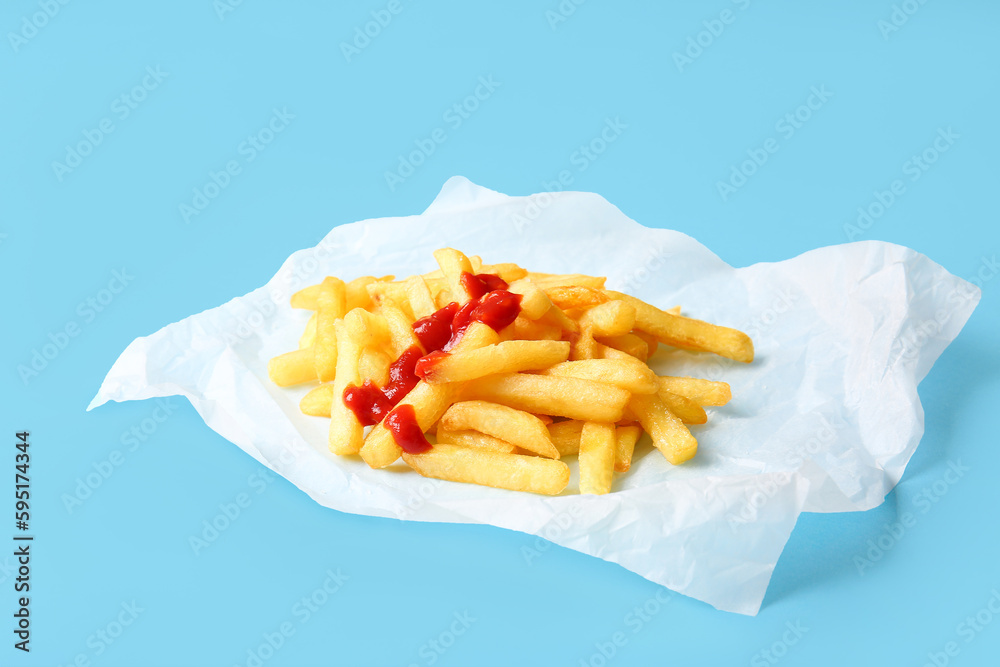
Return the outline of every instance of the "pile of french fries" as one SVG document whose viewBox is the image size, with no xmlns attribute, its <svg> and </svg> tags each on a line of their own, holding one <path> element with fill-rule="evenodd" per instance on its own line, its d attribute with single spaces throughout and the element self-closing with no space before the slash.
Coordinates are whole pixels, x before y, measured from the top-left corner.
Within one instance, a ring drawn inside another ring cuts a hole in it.
<svg viewBox="0 0 1000 667">
<path fill-rule="evenodd" d="M 271 359 L 268 373 L 275 384 L 284 387 L 309 383 L 317 385 L 300 400 L 303 414 L 330 418 L 329 447 L 335 455 L 359 456 L 373 468 L 387 467 L 401 458 L 422 476 L 544 494 L 562 494 L 571 479 L 565 458 L 578 455 L 580 494 L 605 494 L 612 490 L 613 473 L 628 471 L 636 444 L 644 430 L 670 464 L 681 464 L 695 456 L 698 444 L 687 426 L 708 421 L 704 407 L 724 405 L 732 398 L 728 383 L 685 377 L 658 376 L 647 363 L 660 345 L 715 354 L 749 364 L 753 359 L 753 342 L 742 332 L 682 316 L 678 307 L 666 311 L 626 294 L 606 289 L 604 277 L 534 273 L 513 264 L 483 264 L 481 259 L 447 247 L 434 253 L 439 269 L 404 279 L 366 276 L 346 282 L 331 276 L 292 295 L 291 306 L 314 311 L 299 341 L 299 348 Z M 416 331 L 451 304 L 475 307 L 469 286 L 475 279 L 514 295 L 517 317 L 497 331 L 487 322 L 473 320 L 463 332 L 453 333 L 442 353 L 426 349 Z M 382 391 L 392 400 L 366 424 L 343 398 L 362 387 Z M 417 359 L 415 377 L 403 378 L 409 358 Z M 411 435 L 404 440 L 398 427 L 409 419 Z"/>
</svg>

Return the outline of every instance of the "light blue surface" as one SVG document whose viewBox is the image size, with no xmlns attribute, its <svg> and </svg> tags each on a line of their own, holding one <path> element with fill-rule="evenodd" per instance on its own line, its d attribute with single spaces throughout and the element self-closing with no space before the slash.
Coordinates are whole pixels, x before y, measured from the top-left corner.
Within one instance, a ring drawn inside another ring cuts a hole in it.
<svg viewBox="0 0 1000 667">
<path fill-rule="evenodd" d="M 13 533 L 13 432 L 28 428 L 32 443 L 32 652 L 13 650 L 13 559 L 0 559 L 0 665 L 169 665 L 251 665 L 266 635 L 293 630 L 263 665 L 674 664 L 998 664 L 1000 617 L 983 626 L 962 625 L 1000 590 L 997 420 L 997 233 L 999 6 L 986 0 L 879 2 L 562 2 L 568 16 L 557 22 L 558 1 L 480 4 L 452 2 L 271 3 L 249 0 L 220 15 L 221 2 L 127 3 L 14 0 L 1 9 L 0 262 L 9 295 L 4 323 L 3 433 L 0 542 Z M 779 259 L 852 238 L 883 239 L 916 248 L 962 277 L 980 276 L 984 298 L 967 326 L 920 387 L 927 432 L 897 491 L 870 513 L 802 517 L 776 569 L 763 609 L 756 618 L 726 614 L 684 597 L 657 602 L 661 588 L 611 564 L 554 546 L 529 564 L 521 553 L 535 538 L 488 527 L 420 524 L 345 515 L 321 507 L 207 428 L 186 401 L 127 403 L 83 412 L 109 367 L 131 339 L 263 285 L 290 252 L 314 244 L 333 226 L 362 218 L 419 213 L 454 173 L 511 195 L 540 191 L 566 170 L 573 189 L 598 192 L 641 223 L 689 232 L 734 266 Z M 241 493 L 249 503 L 212 544 L 195 556 L 188 540 Z M 188 223 L 180 210 L 231 160 L 240 172 Z M 414 172 L 391 190 L 384 174 L 436 131 L 441 142 Z M 103 123 L 112 129 L 61 181 L 52 165 Z M 121 464 L 71 513 L 63 499 L 112 456 Z M 716 184 L 762 149 L 768 160 L 724 201 Z M 867 229 L 844 229 L 898 179 L 896 198 Z M 340 47 L 374 18 L 389 23 L 348 61 Z M 17 373 L 51 338 L 65 343 L 27 383 Z M 595 160 L 580 152 L 611 120 L 626 126 Z M 242 143 L 268 127 L 276 111 L 291 115 L 261 150 Z M 925 172 L 911 160 L 951 130 L 947 148 Z M 133 617 L 121 607 L 134 603 L 143 611 L 108 645 L 97 634 Z M 881 537 L 885 552 L 861 575 L 857 563 Z M 449 109 L 478 91 L 481 98 L 466 119 Z M 896 540 L 883 528 L 907 514 L 914 520 Z M 334 594 L 320 593 L 330 571 L 348 576 Z M 678 66 L 689 39 L 707 44 Z M 969 468 L 956 479 L 948 462 Z M 307 612 L 300 600 L 324 601 Z"/>
</svg>

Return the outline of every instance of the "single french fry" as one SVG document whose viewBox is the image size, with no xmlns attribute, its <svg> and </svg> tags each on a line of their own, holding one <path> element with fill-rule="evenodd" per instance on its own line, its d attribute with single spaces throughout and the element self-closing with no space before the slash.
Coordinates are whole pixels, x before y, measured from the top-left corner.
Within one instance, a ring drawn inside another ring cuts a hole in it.
<svg viewBox="0 0 1000 667">
<path fill-rule="evenodd" d="M 388 354 L 378 347 L 366 347 L 362 352 L 359 358 L 358 369 L 362 384 L 366 380 L 371 380 L 380 387 L 386 386 L 389 381 L 389 367 L 393 361 Z"/>
<path fill-rule="evenodd" d="M 627 361 L 636 359 L 632 355 L 607 345 L 595 341 L 592 348 L 592 358 L 597 359 L 602 359 L 623 360 Z"/>
<path fill-rule="evenodd" d="M 656 374 L 644 364 L 630 357 L 623 359 L 592 359 L 572 361 L 566 361 L 552 365 L 542 370 L 540 374 L 567 377 L 572 377 L 611 384 L 633 393 L 651 394 L 657 391 L 658 387 Z"/>
<path fill-rule="evenodd" d="M 483 400 L 498 403 L 529 412 L 577 419 L 616 422 L 622 418 L 622 412 L 631 395 L 628 391 L 612 385 L 577 378 L 515 373 L 488 376 L 464 383 L 463 400 Z"/>
<path fill-rule="evenodd" d="M 660 376 L 658 380 L 660 389 L 686 397 L 703 406 L 719 406 L 727 404 L 732 398 L 731 390 L 728 383 L 688 377 Z"/>
<path fill-rule="evenodd" d="M 380 280 L 373 276 L 362 276 L 346 283 L 345 289 L 346 301 L 346 310 L 349 311 L 358 308 L 362 308 L 369 309 L 373 304 L 367 286 Z M 392 279 L 391 275 L 388 280 Z"/>
<path fill-rule="evenodd" d="M 608 336 L 619 336 L 627 334 L 634 328 L 636 316 L 636 308 L 630 304 L 620 300 L 613 300 L 590 307 L 579 320 L 581 328 L 590 330 L 595 337 Z"/>
<path fill-rule="evenodd" d="M 550 495 L 555 495 L 563 491 L 568 483 L 570 472 L 568 466 L 560 461 L 538 457 L 492 452 L 466 447 L 445 444 L 441 444 L 422 454 L 403 454 L 404 461 L 423 476 L 452 481 L 478 484 L 492 487 Z"/>
<path fill-rule="evenodd" d="M 633 395 L 629 404 L 629 409 L 652 439 L 653 443 L 671 464 L 677 465 L 691 459 L 697 451 L 697 441 L 679 418 L 669 411 L 661 399 L 655 394 L 649 395 Z"/>
<path fill-rule="evenodd" d="M 524 278 L 510 283 L 507 291 L 522 295 L 520 306 L 522 315 L 530 320 L 537 320 L 546 314 L 553 304 L 544 291 L 528 278 Z"/>
<path fill-rule="evenodd" d="M 578 454 L 579 450 L 581 433 L 584 422 L 579 420 L 566 420 L 552 423 L 547 426 L 551 440 L 559 452 L 561 457 Z"/>
<path fill-rule="evenodd" d="M 571 345 L 569 360 L 575 361 L 582 360 L 593 359 L 598 357 L 600 347 L 604 347 L 597 343 L 592 334 L 591 330 L 584 328 L 579 331 L 579 333 L 570 335 Z"/>
<path fill-rule="evenodd" d="M 426 432 L 436 423 L 454 401 L 460 388 L 452 384 L 430 385 L 421 381 L 396 405 L 412 405 L 419 428 Z M 398 459 L 402 451 L 383 421 L 373 427 L 365 439 L 360 451 L 361 457 L 371 468 L 382 468 L 390 465 Z"/>
<path fill-rule="evenodd" d="M 660 388 L 657 393 L 660 399 L 669 410 L 686 424 L 703 424 L 707 422 L 707 415 L 704 409 L 694 401 L 681 395 Z"/>
<path fill-rule="evenodd" d="M 300 402 L 300 411 L 307 415 L 313 416 L 330 417 L 334 391 L 333 383 L 325 383 L 313 389 L 304 396 Z"/>
<path fill-rule="evenodd" d="M 298 345 L 299 349 L 311 348 L 315 342 L 317 329 L 318 312 L 313 312 L 310 317 L 301 336 L 300 337 Z"/>
<path fill-rule="evenodd" d="M 420 275 L 413 275 L 405 281 L 406 287 L 406 292 L 411 310 L 415 319 L 420 319 L 431 315 L 436 309 L 433 298 L 425 280 Z"/>
<path fill-rule="evenodd" d="M 535 415 L 499 404 L 482 401 L 463 401 L 454 404 L 445 412 L 441 419 L 441 426 L 449 431 L 472 430 L 487 434 L 548 458 L 559 458 L 559 453 L 551 441 L 544 423 Z"/>
<path fill-rule="evenodd" d="M 337 369 L 338 348 L 335 324 L 344 317 L 346 312 L 346 284 L 336 277 L 326 277 L 321 285 L 316 298 L 317 313 L 316 336 L 314 346 L 314 366 L 316 375 L 320 382 L 328 382 L 333 380 Z"/>
<path fill-rule="evenodd" d="M 601 495 L 609 493 L 611 489 L 615 459 L 615 427 L 611 423 L 585 422 L 582 427 L 579 453 L 580 493 Z"/>
<path fill-rule="evenodd" d="M 397 358 L 411 346 L 416 346 L 422 350 L 423 348 L 412 328 L 412 321 L 395 303 L 383 302 L 377 309 L 384 319 L 388 331 L 393 358 Z"/>
<path fill-rule="evenodd" d="M 569 354 L 570 344 L 564 341 L 536 340 L 511 340 L 466 351 L 458 351 L 431 356 L 421 363 L 420 371 L 424 380 L 432 384 L 465 381 L 493 374 L 542 369 L 566 360 Z"/>
<path fill-rule="evenodd" d="M 597 289 L 603 289 L 606 281 L 606 277 L 597 277 L 578 274 L 554 274 L 534 272 L 529 271 L 526 276 L 531 278 L 534 282 L 544 289 L 552 287 L 571 286 L 579 286 Z"/>
<path fill-rule="evenodd" d="M 495 345 L 501 342 L 499 334 L 488 325 L 481 322 L 473 322 L 466 330 L 462 336 L 450 351 L 453 356 L 488 346 Z"/>
<path fill-rule="evenodd" d="M 268 373 L 271 380 L 278 386 L 286 387 L 317 380 L 315 368 L 313 362 L 313 348 L 306 348 L 285 353 L 272 358 L 268 364 Z"/>
<path fill-rule="evenodd" d="M 372 342 L 373 337 L 368 328 L 368 321 L 360 314 L 366 312 L 360 309 L 351 310 L 343 319 L 336 321 L 337 351 L 337 364 L 336 373 L 333 383 L 333 398 L 331 406 L 331 420 L 329 432 L 329 448 L 333 453 L 341 455 L 357 454 L 363 444 L 363 426 L 353 411 L 345 405 L 342 399 L 345 391 L 349 385 L 360 386 L 362 382 L 359 364 L 363 349 Z"/>
<path fill-rule="evenodd" d="M 646 361 L 649 355 L 649 347 L 644 339 L 632 333 L 627 333 L 622 335 L 607 337 L 596 337 L 597 342 L 625 353 L 641 361 Z"/>
<path fill-rule="evenodd" d="M 619 292 L 604 290 L 605 294 L 614 299 L 624 301 L 634 306 L 636 310 L 636 328 L 654 335 L 662 343 L 675 346 L 712 352 L 721 356 L 745 363 L 752 362 L 754 355 L 753 342 L 744 332 L 669 313 L 636 298 Z"/>
<path fill-rule="evenodd" d="M 616 435 L 614 469 L 617 472 L 627 472 L 630 467 L 635 445 L 643 430 L 638 426 L 628 425 L 626 426 L 618 426 L 615 431 Z"/>
<path fill-rule="evenodd" d="M 587 308 L 605 303 L 611 299 L 600 289 L 578 285 L 567 285 L 544 288 L 544 291 L 554 305 L 564 310 L 576 308 Z"/>
<path fill-rule="evenodd" d="M 441 269 L 443 275 L 447 281 L 448 288 L 451 293 L 451 298 L 461 304 L 467 302 L 470 298 L 461 281 L 462 272 L 473 273 L 473 268 L 468 257 L 459 251 L 452 248 L 437 249 L 433 254 Z"/>
<path fill-rule="evenodd" d="M 533 321 L 520 314 L 515 320 L 513 324 L 513 339 L 518 340 L 561 340 L 562 336 L 562 328 L 555 324 L 542 321 Z"/>
<path fill-rule="evenodd" d="M 517 447 L 512 444 L 498 438 L 472 430 L 450 431 L 439 426 L 436 435 L 436 439 L 439 444 L 447 444 L 482 449 L 488 451 L 510 454 L 515 453 Z"/>
</svg>

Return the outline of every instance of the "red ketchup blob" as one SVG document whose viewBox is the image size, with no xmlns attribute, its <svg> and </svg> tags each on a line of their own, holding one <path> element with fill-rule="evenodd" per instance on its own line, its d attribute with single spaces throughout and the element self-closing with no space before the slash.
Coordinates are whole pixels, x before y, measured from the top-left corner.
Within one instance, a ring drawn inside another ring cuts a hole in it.
<svg viewBox="0 0 1000 667">
<path fill-rule="evenodd" d="M 449 353 L 438 350 L 435 350 L 418 360 L 416 364 L 415 371 L 416 376 L 422 379 L 426 378 L 429 371 L 435 367 L 441 360 L 450 356 Z"/>
<path fill-rule="evenodd" d="M 439 350 L 447 344 L 452 335 L 452 322 L 456 312 L 459 308 L 457 303 L 452 302 L 428 316 L 420 319 L 413 323 L 412 327 L 418 339 L 427 351 Z"/>
<path fill-rule="evenodd" d="M 385 424 L 397 445 L 405 452 L 411 454 L 419 454 L 430 450 L 431 446 L 418 424 L 413 406 L 409 404 L 404 404 L 396 407 L 389 413 L 385 420 Z"/>
<path fill-rule="evenodd" d="M 453 335 L 445 349 L 448 349 L 456 344 L 466 329 L 474 322 L 482 322 L 498 332 L 513 322 L 520 312 L 520 303 L 523 296 L 504 290 L 492 290 L 479 299 L 470 300 L 455 314 L 452 324 Z"/>
<path fill-rule="evenodd" d="M 392 408 L 415 386 L 419 379 L 415 373 L 415 368 L 422 354 L 421 350 L 416 346 L 411 346 L 389 367 L 390 382 L 382 389 L 370 380 L 366 380 L 362 386 L 348 385 L 343 394 L 344 404 L 352 410 L 363 427 L 379 423 Z"/>
<path fill-rule="evenodd" d="M 485 273 L 476 275 L 468 272 L 462 272 L 460 281 L 471 299 L 477 299 L 489 292 L 495 290 L 506 290 L 510 285 L 496 274 Z"/>
</svg>

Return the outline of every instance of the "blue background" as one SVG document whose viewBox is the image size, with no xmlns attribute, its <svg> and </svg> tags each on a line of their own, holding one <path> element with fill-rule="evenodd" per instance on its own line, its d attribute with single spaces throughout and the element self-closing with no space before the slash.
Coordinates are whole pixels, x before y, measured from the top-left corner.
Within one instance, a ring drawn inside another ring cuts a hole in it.
<svg viewBox="0 0 1000 667">
<path fill-rule="evenodd" d="M 985 0 L 902 3 L 893 26 L 893 2 L 563 2 L 538 2 L 470 3 L 401 1 L 388 24 L 348 61 L 341 48 L 389 3 L 245 2 L 223 13 L 210 2 L 57 2 L 13 0 L 0 10 L 5 43 L 0 48 L 0 264 L 8 294 L 2 334 L 3 442 L 19 429 L 31 430 L 34 550 L 31 655 L 12 649 L 13 576 L 0 555 L 0 664 L 168 665 L 246 665 L 267 635 L 288 621 L 295 631 L 263 665 L 408 664 L 775 664 L 923 664 L 953 640 L 960 654 L 935 659 L 963 665 L 995 664 L 1000 650 L 1000 618 L 970 634 L 958 625 L 986 605 L 999 585 L 997 401 L 997 248 L 999 5 Z M 857 214 L 898 178 L 906 189 L 858 238 L 886 240 L 916 248 L 962 277 L 981 276 L 983 303 L 919 389 L 926 411 L 926 434 L 902 481 L 881 507 L 866 513 L 802 516 L 781 558 L 759 617 L 734 616 L 678 595 L 660 605 L 656 585 L 613 565 L 553 545 L 529 564 L 521 548 L 537 546 L 532 537 L 483 526 L 429 525 L 346 515 L 322 508 L 281 478 L 262 484 L 262 466 L 207 428 L 187 402 L 175 399 L 166 418 L 150 400 L 83 411 L 109 367 L 132 338 L 261 286 L 292 251 L 313 245 L 333 226 L 359 219 L 421 212 L 454 173 L 511 195 L 541 191 L 565 169 L 574 189 L 598 192 L 641 223 L 689 232 L 734 266 L 783 259 L 813 248 L 847 241 Z M 187 539 L 242 492 L 251 502 L 210 547 L 195 555 Z M 232 159 L 242 171 L 188 223 L 178 209 Z M 438 127 L 447 139 L 393 190 L 384 175 Z M 779 149 L 725 201 L 716 186 L 771 137 Z M 349 580 L 303 623 L 293 606 L 339 569 Z M 267 125 L 275 107 L 295 117 L 251 162 L 239 145 Z M 118 450 L 121 464 L 72 512 L 63 499 Z M 53 165 L 104 121 L 114 127 L 74 169 L 58 175 Z M 22 379 L 18 369 L 69 325 L 76 332 L 37 375 Z M 500 84 L 458 127 L 445 113 L 475 91 L 481 76 Z M 958 137 L 916 181 L 904 170 L 948 128 Z M 812 86 L 832 93 L 791 136 L 777 124 L 807 102 Z M 580 156 L 610 118 L 628 126 L 594 161 Z M 108 646 L 96 637 L 134 600 L 143 612 Z M 861 575 L 854 560 L 882 536 L 889 549 Z M 449 642 L 454 613 L 476 619 L 442 653 L 428 642 Z M 886 541 L 884 527 L 908 511 L 916 518 L 902 537 Z M 944 482 L 950 460 L 970 468 L 954 485 Z M 618 631 L 625 640 L 609 660 L 598 652 Z M 13 446 L 0 455 L 3 480 L 13 477 Z M 148 432 L 133 452 L 123 434 L 144 426 Z M 128 283 L 118 294 L 102 292 L 123 269 Z M 148 67 L 166 74 L 139 92 Z M 678 67 L 674 54 L 689 48 L 696 57 Z M 656 611 L 641 621 L 633 610 L 645 604 Z M 86 301 L 112 296 L 99 312 Z M 5 480 L 1 506 L 13 503 Z"/>
</svg>

